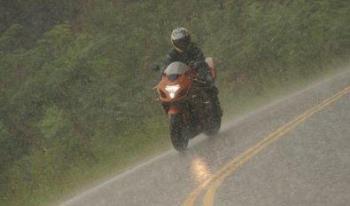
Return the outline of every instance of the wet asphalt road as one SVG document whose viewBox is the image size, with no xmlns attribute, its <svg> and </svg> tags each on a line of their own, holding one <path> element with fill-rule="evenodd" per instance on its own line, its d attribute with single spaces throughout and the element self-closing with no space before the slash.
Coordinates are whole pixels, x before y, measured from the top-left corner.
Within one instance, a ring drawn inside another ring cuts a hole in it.
<svg viewBox="0 0 350 206">
<path fill-rule="evenodd" d="M 330 104 L 321 109 L 253 156 L 233 172 L 227 175 L 222 182 L 218 184 L 215 193 L 210 194 L 212 201 L 207 202 L 209 184 L 204 187 L 194 199 L 194 204 L 184 203 L 191 193 L 204 183 L 214 177 L 219 177 L 218 172 L 221 168 L 273 132 L 307 110 L 314 107 L 350 85 L 350 72 L 346 72 L 276 101 L 244 116 L 239 117 L 224 125 L 219 135 L 213 139 L 202 136 L 195 138 L 191 143 L 186 153 L 180 154 L 173 150 L 169 151 L 78 195 L 61 204 L 65 206 L 173 206 L 182 205 L 186 206 L 201 205 L 209 206 L 214 205 L 222 206 L 241 205 L 247 206 L 270 205 L 303 205 L 307 206 L 332 205 L 346 206 L 350 204 L 350 90 Z"/>
</svg>

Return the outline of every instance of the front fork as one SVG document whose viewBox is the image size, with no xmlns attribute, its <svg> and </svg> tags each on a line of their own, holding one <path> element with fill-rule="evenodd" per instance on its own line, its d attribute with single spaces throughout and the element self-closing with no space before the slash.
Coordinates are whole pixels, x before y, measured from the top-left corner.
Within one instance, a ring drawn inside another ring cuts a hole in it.
<svg viewBox="0 0 350 206">
<path fill-rule="evenodd" d="M 171 104 L 169 105 L 163 105 L 163 107 L 169 118 L 174 115 L 180 115 L 182 119 L 183 125 L 187 127 L 190 135 L 190 138 L 198 134 L 199 133 L 199 129 L 198 124 L 199 126 L 199 120 L 197 119 L 193 119 L 193 116 L 191 116 L 191 112 L 189 106 L 184 105 L 180 104 Z"/>
</svg>

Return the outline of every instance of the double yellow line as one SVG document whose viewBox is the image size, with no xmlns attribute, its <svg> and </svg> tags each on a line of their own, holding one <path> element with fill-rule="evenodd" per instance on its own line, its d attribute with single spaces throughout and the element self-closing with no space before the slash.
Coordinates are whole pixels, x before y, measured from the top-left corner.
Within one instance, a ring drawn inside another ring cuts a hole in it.
<svg viewBox="0 0 350 206">
<path fill-rule="evenodd" d="M 197 187 L 187 198 L 183 204 L 183 206 L 194 206 L 195 203 L 199 195 L 206 189 L 208 189 L 204 196 L 203 201 L 204 206 L 214 206 L 214 198 L 217 190 L 224 181 L 226 177 L 230 176 L 241 166 L 261 151 L 272 143 L 279 139 L 293 129 L 302 123 L 316 113 L 322 110 L 331 104 L 335 102 L 345 95 L 350 93 L 350 85 L 344 89 L 333 96 L 323 101 L 319 104 L 311 108 L 284 125 L 278 128 L 278 129 L 271 133 L 256 144 L 245 151 L 231 161 L 225 165 L 213 175 Z"/>
</svg>

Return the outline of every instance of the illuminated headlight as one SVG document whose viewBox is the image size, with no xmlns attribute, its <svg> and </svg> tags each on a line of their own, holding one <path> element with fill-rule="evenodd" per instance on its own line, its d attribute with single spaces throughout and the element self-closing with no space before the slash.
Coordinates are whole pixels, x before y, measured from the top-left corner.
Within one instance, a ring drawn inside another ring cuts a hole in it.
<svg viewBox="0 0 350 206">
<path fill-rule="evenodd" d="M 165 89 L 169 94 L 169 95 L 172 100 L 175 96 L 176 92 L 180 89 L 180 85 L 176 84 L 178 85 L 167 85 L 165 88 Z"/>
</svg>

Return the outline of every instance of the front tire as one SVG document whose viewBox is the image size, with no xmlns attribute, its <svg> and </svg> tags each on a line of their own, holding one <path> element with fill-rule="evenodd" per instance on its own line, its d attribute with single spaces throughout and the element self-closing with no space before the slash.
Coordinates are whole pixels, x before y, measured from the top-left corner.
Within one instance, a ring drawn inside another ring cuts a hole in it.
<svg viewBox="0 0 350 206">
<path fill-rule="evenodd" d="M 171 141 L 173 145 L 176 150 L 182 152 L 186 150 L 188 145 L 189 139 L 185 125 L 184 126 L 181 114 L 175 114 L 170 116 L 170 135 Z"/>
</svg>

